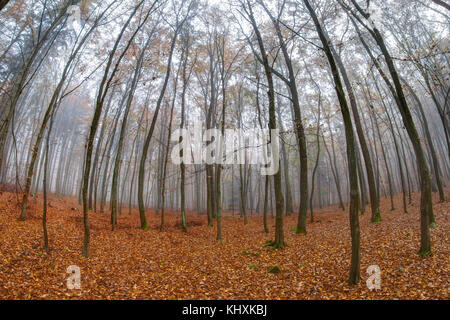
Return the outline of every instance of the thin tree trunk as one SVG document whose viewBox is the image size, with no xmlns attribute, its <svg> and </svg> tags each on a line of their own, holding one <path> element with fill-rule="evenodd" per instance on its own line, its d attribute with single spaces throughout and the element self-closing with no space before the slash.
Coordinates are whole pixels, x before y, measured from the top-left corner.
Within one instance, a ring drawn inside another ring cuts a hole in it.
<svg viewBox="0 0 450 320">
<path fill-rule="evenodd" d="M 321 41 L 332 72 L 336 91 L 339 101 L 344 122 L 347 147 L 348 166 L 350 187 L 350 210 L 349 208 L 352 245 L 352 254 L 349 281 L 352 284 L 357 284 L 360 280 L 360 233 L 358 212 L 359 202 L 357 169 L 356 162 L 355 143 L 353 131 L 353 127 L 350 113 L 343 89 L 338 70 L 331 51 L 329 43 L 323 33 L 322 28 L 316 15 L 308 0 L 303 0 L 314 22 L 318 34 Z"/>
</svg>

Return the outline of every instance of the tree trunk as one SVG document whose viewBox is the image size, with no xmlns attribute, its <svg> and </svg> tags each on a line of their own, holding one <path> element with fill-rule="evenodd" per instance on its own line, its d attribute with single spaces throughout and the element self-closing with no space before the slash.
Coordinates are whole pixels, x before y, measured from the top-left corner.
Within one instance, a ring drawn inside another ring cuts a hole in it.
<svg viewBox="0 0 450 320">
<path fill-rule="evenodd" d="M 349 280 L 350 284 L 357 284 L 360 280 L 360 233 L 358 211 L 359 204 L 358 185 L 358 180 L 356 162 L 355 144 L 353 131 L 353 127 L 350 113 L 345 96 L 337 67 L 332 54 L 329 43 L 323 33 L 322 28 L 316 15 L 308 0 L 303 0 L 314 22 L 316 29 L 321 41 L 332 72 L 336 91 L 339 101 L 344 122 L 347 147 L 348 166 L 350 186 L 350 210 L 349 208 L 352 245 L 352 251 L 351 266 Z"/>
</svg>

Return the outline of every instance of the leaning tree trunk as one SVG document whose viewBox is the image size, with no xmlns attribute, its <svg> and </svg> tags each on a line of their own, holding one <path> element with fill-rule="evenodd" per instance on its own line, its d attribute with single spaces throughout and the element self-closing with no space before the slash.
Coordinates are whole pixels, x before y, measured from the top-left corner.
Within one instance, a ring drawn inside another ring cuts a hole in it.
<svg viewBox="0 0 450 320">
<path fill-rule="evenodd" d="M 53 116 L 52 114 L 46 140 L 45 147 L 44 163 L 43 184 L 43 216 L 42 220 L 43 226 L 44 248 L 47 254 L 50 252 L 48 237 L 47 224 L 47 192 L 48 194 L 47 187 L 48 165 L 49 142 L 50 137 L 53 125 Z"/>
<path fill-rule="evenodd" d="M 170 139 L 172 127 L 173 113 L 176 98 L 177 88 L 178 76 L 178 72 L 175 80 L 174 91 L 174 95 L 170 111 L 170 117 L 168 129 L 167 142 L 166 148 L 164 153 L 163 164 L 163 168 L 161 180 L 161 217 L 160 232 L 163 232 L 165 227 L 165 186 L 167 170 L 168 157 L 170 145 Z M 184 228 L 183 231 L 187 231 Z"/>
<path fill-rule="evenodd" d="M 349 172 L 350 192 L 350 210 L 349 208 L 352 245 L 352 254 L 349 281 L 352 284 L 357 284 L 360 280 L 360 233 L 358 211 L 359 204 L 358 185 L 358 179 L 356 163 L 355 140 L 354 141 L 353 127 L 350 113 L 337 67 L 331 51 L 329 43 L 324 35 L 323 31 L 316 14 L 308 0 L 303 0 L 314 22 L 316 29 L 321 41 L 331 69 L 336 91 L 339 101 L 344 122 L 347 147 L 348 168 Z"/>
<path fill-rule="evenodd" d="M 274 129 L 276 129 L 275 100 L 275 93 L 273 81 L 272 71 L 264 45 L 263 41 L 255 20 L 251 6 L 249 4 L 248 10 L 250 14 L 249 15 L 254 31 L 256 35 L 263 62 L 264 69 L 268 85 L 269 115 L 269 132 Z M 278 169 L 274 176 L 274 185 L 276 208 L 275 239 L 271 245 L 275 248 L 281 248 L 285 246 L 284 235 L 284 200 L 282 192 L 281 177 L 281 173 Z M 275 161 L 273 155 L 278 153 L 276 141 L 271 140 L 270 142 L 272 147 L 272 161 Z M 278 157 L 277 168 L 280 168 L 280 161 Z"/>
<path fill-rule="evenodd" d="M 440 201 L 443 202 L 445 201 L 445 197 L 443 185 L 441 178 L 441 171 L 434 146 L 432 138 L 430 132 L 426 116 L 425 115 L 421 101 L 412 89 L 407 83 L 406 86 L 410 92 L 416 102 L 418 109 L 423 121 L 422 121 L 424 129 L 425 136 L 430 149 L 430 153 L 432 160 L 432 164 L 434 169 L 434 173 L 439 192 Z"/>
<path fill-rule="evenodd" d="M 83 212 L 84 236 L 82 252 L 84 257 L 89 258 L 90 254 L 90 229 L 88 211 L 88 191 L 89 179 L 91 167 L 92 155 L 94 140 L 99 123 L 100 117 L 105 99 L 115 74 L 117 71 L 121 61 L 131 44 L 137 32 L 142 25 L 140 25 L 130 38 L 118 59 L 113 70 L 109 76 L 109 72 L 113 59 L 113 58 L 125 31 L 135 14 L 144 1 L 141 1 L 135 8 L 122 28 L 109 55 L 108 61 L 99 88 L 97 96 L 96 103 L 92 120 L 86 148 L 86 153 L 84 167 L 82 190 Z"/>
<path fill-rule="evenodd" d="M 0 10 L 1 10 L 6 6 L 9 1 L 10 0 L 0 0 Z"/>
<path fill-rule="evenodd" d="M 112 185 L 111 190 L 111 221 L 112 229 L 113 231 L 117 222 L 117 197 L 118 181 L 119 169 L 121 162 L 121 155 L 123 146 L 127 123 L 128 116 L 130 111 L 135 92 L 140 76 L 143 62 L 146 51 L 151 39 L 151 35 L 149 35 L 147 40 L 140 54 L 135 68 L 130 90 L 129 92 L 122 121 L 114 166 L 113 173 Z"/>
<path fill-rule="evenodd" d="M 314 168 L 312 173 L 311 182 L 311 191 L 309 203 L 310 203 L 310 223 L 314 222 L 313 201 L 314 191 L 315 181 L 315 177 L 319 162 L 320 156 L 320 131 L 321 109 L 321 96 L 319 93 L 318 111 L 317 128 L 316 133 L 316 137 L 317 153 Z M 320 188 L 319 190 L 319 198 L 320 196 Z"/>
<path fill-rule="evenodd" d="M 172 59 L 177 37 L 180 29 L 186 20 L 185 18 L 177 27 L 174 33 L 169 53 L 166 72 L 165 77 L 161 91 L 157 101 L 156 106 L 151 124 L 144 143 L 142 154 L 140 161 L 138 177 L 138 202 L 140 218 L 141 228 L 147 231 L 148 227 L 145 215 L 145 208 L 143 196 L 144 183 L 145 169 L 145 165 L 148 151 L 150 144 L 151 139 L 155 128 L 156 122 L 158 115 L 165 93 L 167 85 L 170 75 Z"/>
<path fill-rule="evenodd" d="M 269 180 L 270 176 L 266 175 L 265 177 L 264 188 L 264 192 L 263 213 L 263 221 L 264 231 L 265 233 L 269 233 L 269 231 L 267 221 L 268 202 L 269 184 Z M 255 75 L 257 79 L 256 99 L 256 103 L 258 119 L 259 124 L 261 129 L 263 129 L 263 126 L 261 116 L 261 111 L 259 97 L 260 79 L 258 74 L 258 70 L 256 70 Z M 264 153 L 264 163 L 267 163 L 266 158 Z"/>
<path fill-rule="evenodd" d="M 417 165 L 420 174 L 421 196 L 420 213 L 421 211 L 421 243 L 419 252 L 420 256 L 424 257 L 432 254 L 430 234 L 429 228 L 433 214 L 432 198 L 431 191 L 431 184 L 428 167 L 424 152 L 421 144 L 420 139 L 404 94 L 400 79 L 393 61 L 382 36 L 378 29 L 375 26 L 370 32 L 371 36 L 373 37 L 381 51 L 394 84 L 396 95 L 396 101 L 402 117 L 403 123 L 410 138 L 416 157 Z M 359 6 L 355 0 L 351 0 L 361 15 L 367 19 L 371 18 Z M 362 23 L 360 19 L 355 17 Z"/>
<path fill-rule="evenodd" d="M 379 206 L 379 200 L 376 187 L 373 167 L 363 129 L 361 123 L 361 121 L 353 89 L 345 68 L 340 56 L 335 50 L 333 46 L 329 46 L 332 52 L 345 84 L 350 102 L 351 110 L 352 108 L 354 122 L 356 129 L 366 169 L 366 172 L 369 189 L 369 193 L 371 205 L 371 222 L 377 222 L 381 221 L 381 218 Z M 325 31 L 324 31 L 326 38 L 330 41 Z"/>
</svg>

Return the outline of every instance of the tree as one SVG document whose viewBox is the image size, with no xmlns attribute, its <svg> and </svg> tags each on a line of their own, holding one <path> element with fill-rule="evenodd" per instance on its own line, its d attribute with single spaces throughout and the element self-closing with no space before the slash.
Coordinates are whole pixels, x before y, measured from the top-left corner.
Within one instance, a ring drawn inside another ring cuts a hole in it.
<svg viewBox="0 0 450 320">
<path fill-rule="evenodd" d="M 145 165 L 149 146 L 154 131 L 157 118 L 165 93 L 170 74 L 172 59 L 177 37 L 184 24 L 188 18 L 194 2 L 193 1 L 189 2 L 184 16 L 180 18 L 181 11 L 186 2 L 182 1 L 180 7 L 176 9 L 177 11 L 173 37 L 171 41 L 170 50 L 169 52 L 164 81 L 158 98 L 150 127 L 144 142 L 142 154 L 140 161 L 138 177 L 138 199 L 141 227 L 144 230 L 148 229 L 145 214 L 145 208 L 143 196 Z"/>
<path fill-rule="evenodd" d="M 258 61 L 262 61 L 262 63 L 266 77 L 268 89 L 267 93 L 269 102 L 269 130 L 276 129 L 275 102 L 275 95 L 272 72 L 272 69 L 269 63 L 268 57 L 261 34 L 259 31 L 253 12 L 252 7 L 249 0 L 247 0 L 246 3 L 242 3 L 242 8 L 248 17 L 255 33 L 261 57 L 254 51 L 254 55 L 258 57 Z M 275 248 L 281 248 L 285 246 L 284 235 L 284 201 L 281 184 L 281 174 L 279 170 L 273 175 L 275 193 L 276 211 L 275 240 L 270 244 Z M 272 155 L 277 153 L 276 141 L 269 141 L 272 146 Z M 279 158 L 278 160 L 278 169 L 279 167 Z"/>
<path fill-rule="evenodd" d="M 1 10 L 6 6 L 9 1 L 10 0 L 0 0 L 0 10 Z"/>
<path fill-rule="evenodd" d="M 88 214 L 88 185 L 91 166 L 91 162 L 94 139 L 98 126 L 104 102 L 112 81 L 125 54 L 132 42 L 140 27 L 137 28 L 128 41 L 120 56 L 119 56 L 111 73 L 109 73 L 115 52 L 116 52 L 121 39 L 132 19 L 144 1 L 142 0 L 137 4 L 121 30 L 110 53 L 103 77 L 100 84 L 96 100 L 96 104 L 87 142 L 83 178 L 82 196 L 83 204 L 83 213 L 84 237 L 82 253 L 84 257 L 89 258 L 90 254 L 90 230 Z M 156 0 L 149 10 L 150 13 L 157 2 Z"/>
<path fill-rule="evenodd" d="M 348 168 L 350 184 L 350 205 L 349 209 L 352 244 L 352 252 L 350 273 L 349 280 L 350 284 L 357 284 L 360 280 L 360 233 L 358 211 L 359 206 L 358 183 L 356 160 L 355 144 L 353 131 L 353 127 L 350 113 L 340 78 L 339 72 L 328 41 L 323 31 L 322 27 L 314 10 L 308 0 L 303 0 L 312 18 L 326 55 L 332 72 L 335 88 L 339 101 L 344 122 L 347 147 Z"/>
<path fill-rule="evenodd" d="M 370 18 L 370 14 L 366 13 L 357 3 L 355 0 L 350 0 L 356 9 L 362 17 L 371 23 L 372 27 L 367 26 L 355 12 L 350 11 L 357 21 L 364 26 L 375 41 L 380 49 L 384 58 L 394 85 L 395 91 L 395 99 L 402 117 L 403 123 L 407 131 L 415 152 L 416 159 L 420 174 L 421 190 L 421 244 L 419 254 L 423 257 L 432 254 L 429 227 L 433 214 L 430 179 L 428 167 L 418 133 L 405 97 L 401 82 L 392 58 L 387 48 L 383 38 L 380 32 Z"/>
</svg>

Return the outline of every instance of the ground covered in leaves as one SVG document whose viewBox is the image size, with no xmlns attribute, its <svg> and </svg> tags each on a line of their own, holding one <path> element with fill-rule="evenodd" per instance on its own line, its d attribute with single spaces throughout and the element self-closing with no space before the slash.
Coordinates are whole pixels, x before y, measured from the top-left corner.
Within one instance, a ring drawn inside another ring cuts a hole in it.
<svg viewBox="0 0 450 320">
<path fill-rule="evenodd" d="M 382 200 L 382 222 L 370 223 L 369 212 L 361 217 L 361 283 L 353 287 L 347 283 L 350 260 L 350 237 L 348 213 L 333 207 L 317 210 L 315 223 L 309 223 L 307 236 L 295 234 L 296 214 L 285 219 L 285 236 L 288 247 L 276 251 L 264 246 L 273 236 L 275 219 L 270 219 L 270 234 L 263 233 L 262 218 L 252 215 L 247 225 L 243 225 L 243 219 L 228 212 L 223 222 L 223 242 L 216 241 L 216 228 L 206 226 L 206 217 L 191 213 L 188 217 L 188 233 L 182 233 L 177 212 L 167 214 L 166 232 L 159 232 L 160 217 L 154 212 L 147 212 L 150 230 L 139 230 L 139 219 L 135 210 L 130 217 L 126 208 L 119 218 L 117 230 L 111 231 L 108 214 L 90 213 L 91 229 L 91 259 L 81 257 L 83 234 L 81 206 L 73 199 L 51 197 L 48 218 L 48 226 L 51 252 L 47 255 L 43 249 L 42 230 L 42 201 L 31 201 L 28 221 L 18 221 L 19 208 L 15 194 L 5 192 L 0 195 L 0 299 L 449 299 L 449 291 L 448 241 L 450 202 L 439 203 L 435 197 L 434 208 L 437 225 L 431 232 L 434 256 L 423 259 L 418 256 L 420 233 L 418 205 L 419 195 L 415 195 L 408 214 L 402 214 L 400 197 L 396 198 L 397 210 L 391 212 L 388 200 Z M 370 291 L 366 285 L 367 269 L 371 265 L 378 265 L 381 270 L 381 289 Z M 67 269 L 71 265 L 78 265 L 81 271 L 81 289 L 68 289 L 66 285 Z M 282 272 L 272 274 L 267 271 L 277 265 Z"/>
</svg>

